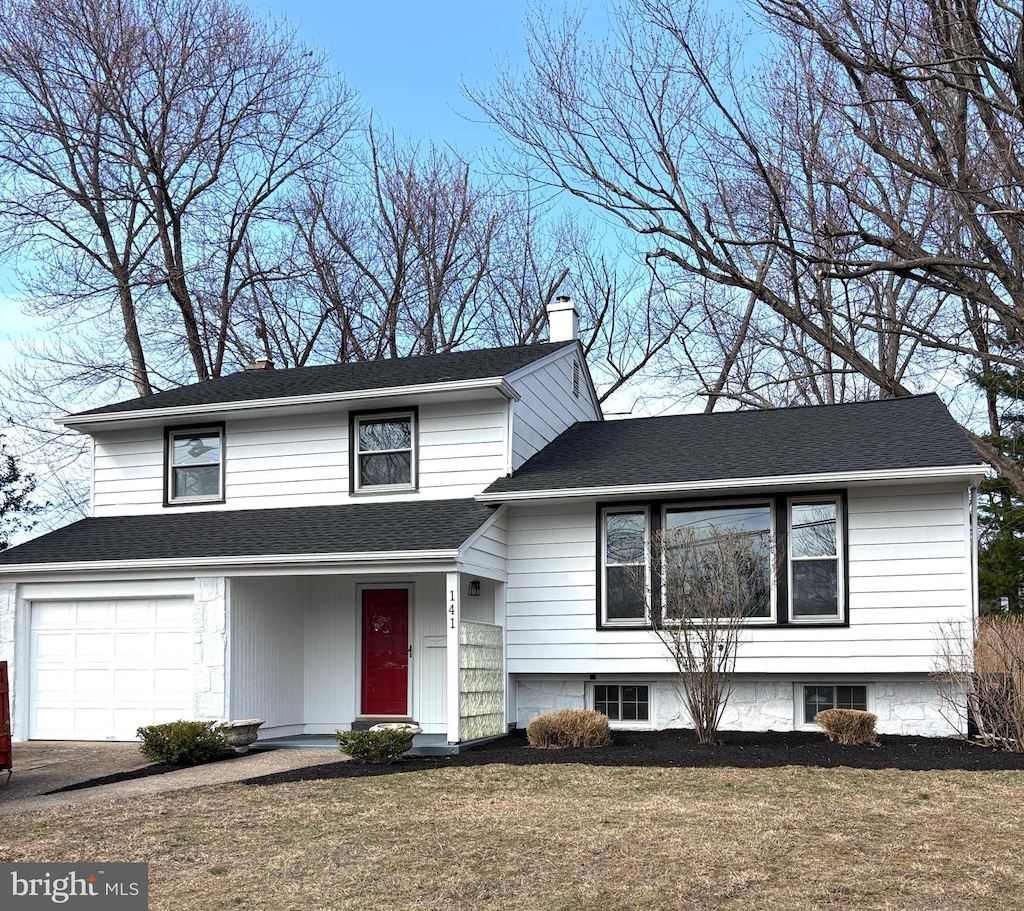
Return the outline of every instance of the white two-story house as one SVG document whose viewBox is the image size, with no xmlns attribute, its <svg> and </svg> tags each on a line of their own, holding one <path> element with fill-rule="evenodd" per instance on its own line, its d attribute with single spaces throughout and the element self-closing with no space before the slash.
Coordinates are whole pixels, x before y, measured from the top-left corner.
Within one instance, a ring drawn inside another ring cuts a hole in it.
<svg viewBox="0 0 1024 911">
<path fill-rule="evenodd" d="M 15 739 L 134 739 L 137 726 L 182 718 L 263 718 L 262 736 L 324 734 L 386 720 L 415 720 L 425 733 L 453 746 L 496 735 L 551 708 L 596 706 L 619 725 L 656 728 L 689 723 L 672 684 L 673 664 L 649 623 L 658 597 L 638 598 L 623 576 L 650 562 L 653 531 L 678 525 L 738 528 L 760 535 L 775 554 L 770 599 L 748 623 L 737 657 L 737 682 L 724 727 L 793 730 L 826 706 L 865 707 L 877 713 L 881 732 L 943 734 L 957 729 L 931 681 L 939 622 L 972 618 L 977 606 L 972 494 L 985 469 L 938 398 L 930 396 L 849 405 L 604 422 L 576 332 L 576 308 L 563 297 L 551 312 L 550 344 L 287 370 L 257 369 L 65 417 L 61 423 L 93 438 L 92 517 L 0 554 L 0 659 L 10 662 Z M 802 527 L 826 527 L 829 546 L 808 547 Z"/>
</svg>

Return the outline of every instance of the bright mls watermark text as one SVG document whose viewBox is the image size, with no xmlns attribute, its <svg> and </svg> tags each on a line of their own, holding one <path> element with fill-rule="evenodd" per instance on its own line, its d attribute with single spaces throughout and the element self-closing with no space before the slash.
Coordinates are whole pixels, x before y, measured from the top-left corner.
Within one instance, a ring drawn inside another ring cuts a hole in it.
<svg viewBox="0 0 1024 911">
<path fill-rule="evenodd" d="M 99 863 L 93 864 L 19 863 L 15 864 L 0 864 L 0 908 L 16 911 L 29 911 L 64 906 L 74 909 L 103 909 L 107 911 L 148 911 L 148 863 Z"/>
</svg>

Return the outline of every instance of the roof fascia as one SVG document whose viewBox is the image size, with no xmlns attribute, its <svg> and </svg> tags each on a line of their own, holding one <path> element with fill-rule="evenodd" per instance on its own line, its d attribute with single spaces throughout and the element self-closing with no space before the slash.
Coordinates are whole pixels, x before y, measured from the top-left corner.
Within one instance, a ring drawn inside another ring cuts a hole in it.
<svg viewBox="0 0 1024 911">
<path fill-rule="evenodd" d="M 0 575 L 6 576 L 54 573 L 63 575 L 74 572 L 89 572 L 173 570 L 189 569 L 198 570 L 215 570 L 218 574 L 249 567 L 316 568 L 369 567 L 389 572 L 413 564 L 436 570 L 453 569 L 459 556 L 459 549 L 443 550 L 349 553 L 274 554 L 241 556 L 197 557 L 141 560 L 91 561 L 0 565 Z M 192 572 L 191 575 L 207 575 L 211 573 Z"/>
<path fill-rule="evenodd" d="M 632 485 L 628 484 L 577 488 L 546 489 L 489 494 L 485 491 L 475 497 L 479 502 L 493 504 L 537 500 L 623 497 L 648 497 L 669 496 L 692 492 L 757 489 L 767 487 L 838 486 L 848 484 L 897 481 L 916 481 L 967 478 L 975 487 L 985 476 L 985 468 L 979 465 L 878 470 L 730 479 L 726 478 L 705 481 L 664 484 Z"/>
<path fill-rule="evenodd" d="M 508 400 L 518 400 L 520 396 L 503 376 L 396 387 L 388 387 L 313 395 L 287 396 L 269 399 L 244 400 L 174 407 L 79 415 L 64 415 L 53 418 L 55 424 L 72 429 L 101 429 L 106 426 L 142 420 L 157 422 L 169 419 L 204 417 L 214 413 L 220 414 L 257 411 L 278 408 L 366 401 L 396 397 L 455 392 L 495 390 Z"/>
</svg>

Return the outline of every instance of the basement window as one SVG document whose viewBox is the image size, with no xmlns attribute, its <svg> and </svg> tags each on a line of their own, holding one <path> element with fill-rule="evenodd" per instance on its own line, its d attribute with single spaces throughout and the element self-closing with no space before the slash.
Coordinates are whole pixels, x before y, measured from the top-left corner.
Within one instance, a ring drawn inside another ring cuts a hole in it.
<svg viewBox="0 0 1024 911">
<path fill-rule="evenodd" d="M 802 716 L 803 724 L 813 724 L 815 715 L 821 711 L 837 708 L 867 711 L 867 685 L 816 684 L 802 686 Z"/>
<path fill-rule="evenodd" d="M 595 710 L 606 715 L 610 722 L 639 723 L 650 723 L 650 699 L 649 686 L 645 684 L 595 684 L 593 686 L 593 704 Z"/>
</svg>

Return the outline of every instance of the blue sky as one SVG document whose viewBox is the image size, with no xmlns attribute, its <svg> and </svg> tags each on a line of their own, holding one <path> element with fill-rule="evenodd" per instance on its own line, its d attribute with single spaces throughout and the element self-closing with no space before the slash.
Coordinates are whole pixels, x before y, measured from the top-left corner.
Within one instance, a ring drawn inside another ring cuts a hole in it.
<svg viewBox="0 0 1024 911">
<path fill-rule="evenodd" d="M 351 87 L 360 93 L 364 108 L 372 108 L 382 123 L 409 137 L 452 145 L 468 156 L 474 148 L 491 143 L 491 133 L 483 124 L 467 122 L 459 113 L 472 114 L 472 106 L 460 96 L 461 80 L 474 84 L 491 82 L 498 61 L 521 62 L 524 58 L 527 0 L 476 0 L 436 0 L 432 2 L 405 0 L 250 0 L 249 6 L 258 13 L 268 9 L 275 16 L 283 15 L 297 28 L 304 41 L 327 50 Z"/>
<path fill-rule="evenodd" d="M 472 113 L 472 106 L 462 98 L 460 86 L 463 79 L 475 85 L 492 81 L 497 61 L 522 62 L 525 57 L 525 19 L 528 0 L 501 0 L 497 2 L 458 0 L 437 0 L 430 2 L 407 0 L 249 0 L 248 5 L 257 13 L 285 18 L 297 28 L 303 41 L 327 51 L 351 88 L 359 92 L 363 108 L 374 110 L 382 125 L 394 129 L 399 136 L 454 146 L 461 154 L 472 157 L 475 149 L 492 144 L 494 136 L 484 124 L 467 121 L 460 113 Z M 19 303 L 11 297 L 11 278 L 0 269 L 0 365 L 14 357 L 10 339 L 31 331 L 31 322 L 21 315 Z"/>
</svg>

